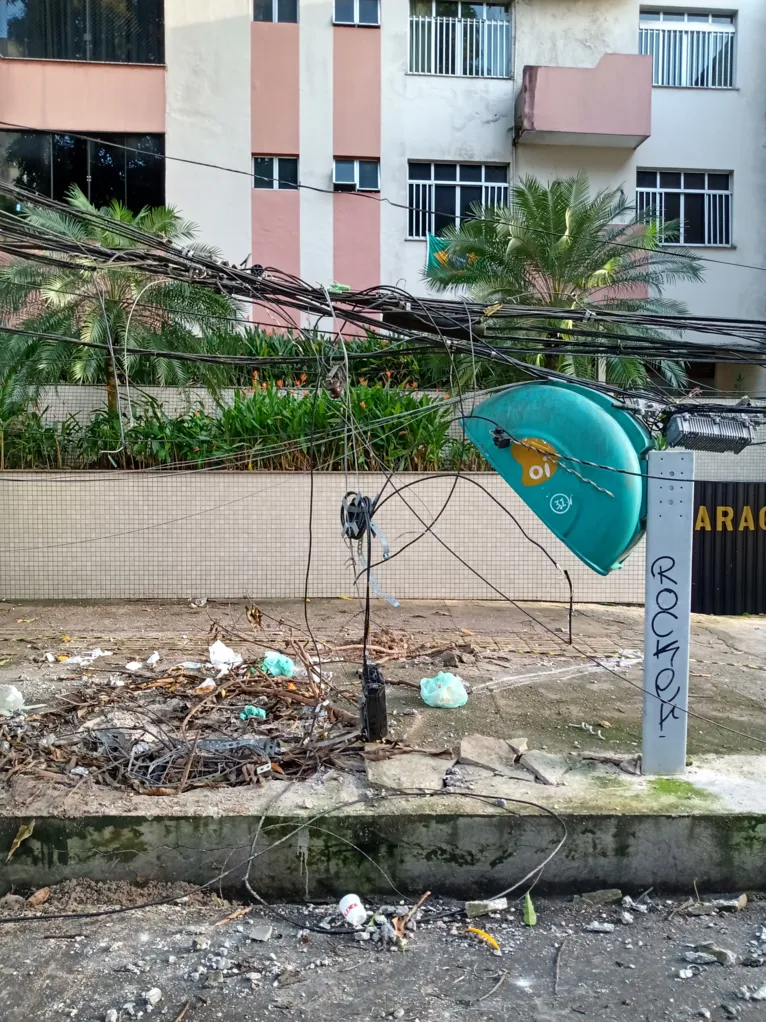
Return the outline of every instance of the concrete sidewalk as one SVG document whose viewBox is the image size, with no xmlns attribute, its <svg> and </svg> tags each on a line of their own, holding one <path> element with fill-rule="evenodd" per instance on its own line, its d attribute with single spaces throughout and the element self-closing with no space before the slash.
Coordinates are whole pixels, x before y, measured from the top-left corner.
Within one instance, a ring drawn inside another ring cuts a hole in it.
<svg viewBox="0 0 766 1022">
<path fill-rule="evenodd" d="M 258 889 L 272 897 L 319 897 L 359 886 L 382 895 L 389 889 L 381 869 L 403 890 L 432 889 L 457 896 L 484 895 L 516 883 L 554 851 L 567 825 L 567 841 L 545 870 L 541 883 L 551 891 L 600 886 L 687 888 L 694 882 L 716 888 L 760 887 L 766 843 L 766 765 L 765 624 L 759 619 L 694 618 L 690 707 L 709 721 L 691 721 L 689 771 L 684 779 L 651 779 L 632 773 L 640 746 L 642 611 L 631 608 L 579 606 L 574 615 L 573 646 L 566 645 L 566 609 L 551 605 L 416 603 L 396 609 L 376 604 L 373 642 L 388 682 L 391 737 L 414 753 L 359 759 L 355 769 L 330 771 L 291 786 L 277 780 L 258 787 L 202 789 L 156 798 L 85 782 L 73 790 L 30 775 L 15 775 L 0 796 L 0 854 L 5 855 L 20 825 L 35 821 L 35 830 L 14 855 L 3 874 L 4 885 L 39 885 L 69 878 L 187 880 L 201 884 L 224 872 L 226 885 L 237 886 L 262 819 L 261 849 L 280 839 L 279 850 L 258 858 Z M 43 651 L 61 648 L 109 647 L 117 656 L 144 657 L 154 649 L 175 660 L 204 656 L 212 624 L 234 648 L 251 657 L 302 633 L 302 605 L 262 604 L 263 626 L 253 634 L 241 605 L 105 605 L 9 606 L 0 618 L 0 680 L 21 684 L 28 701 L 53 701 L 68 691 L 60 666 L 41 663 Z M 349 691 L 356 687 L 360 609 L 351 601 L 318 601 L 309 606 L 312 631 L 335 650 L 334 683 Z M 471 689 L 467 705 L 457 710 L 434 710 L 422 704 L 418 680 L 442 669 L 461 674 Z M 529 753 L 492 758 L 508 739 L 524 738 Z M 405 800 L 394 795 L 398 788 L 420 790 Z M 718 724 L 750 734 L 750 739 L 732 735 Z"/>
</svg>

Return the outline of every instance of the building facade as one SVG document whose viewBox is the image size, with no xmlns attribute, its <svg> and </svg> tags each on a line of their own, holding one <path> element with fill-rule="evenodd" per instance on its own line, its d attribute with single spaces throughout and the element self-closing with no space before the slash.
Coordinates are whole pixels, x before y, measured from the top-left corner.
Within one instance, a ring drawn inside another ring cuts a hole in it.
<svg viewBox="0 0 766 1022">
<path fill-rule="evenodd" d="M 178 207 L 229 260 L 275 266 L 322 286 L 337 282 L 360 288 L 386 283 L 424 294 L 425 236 L 460 218 L 474 201 L 502 201 L 513 183 L 530 174 L 545 181 L 585 170 L 594 187 L 620 187 L 640 205 L 651 205 L 682 221 L 683 239 L 705 262 L 705 285 L 681 284 L 672 291 L 698 315 L 766 319 L 766 241 L 760 227 L 766 204 L 766 5 L 763 0 L 736 0 L 733 8 L 709 1 L 640 4 L 637 0 L 486 0 L 125 0 L 118 10 L 104 0 L 0 0 L 0 175 L 59 198 L 74 180 L 99 204 L 116 195 L 132 206 L 165 201 Z M 723 366 L 718 385 L 766 392 L 753 368 L 738 374 Z"/>
</svg>

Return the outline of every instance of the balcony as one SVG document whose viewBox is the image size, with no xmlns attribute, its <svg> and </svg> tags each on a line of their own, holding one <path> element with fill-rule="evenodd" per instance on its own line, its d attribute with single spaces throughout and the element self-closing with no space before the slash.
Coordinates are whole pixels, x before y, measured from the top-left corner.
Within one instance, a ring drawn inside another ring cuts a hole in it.
<svg viewBox="0 0 766 1022">
<path fill-rule="evenodd" d="M 614 147 L 636 149 L 651 133 L 652 58 L 646 55 L 624 54 L 605 54 L 594 68 L 539 66 L 525 66 L 516 109 L 516 139 L 519 144 L 533 144 Z"/>
<path fill-rule="evenodd" d="M 413 74 L 438 75 L 477 78 L 511 78 L 511 25 L 509 20 L 489 20 L 477 18 L 410 16 L 410 49 L 409 72 Z"/>
</svg>

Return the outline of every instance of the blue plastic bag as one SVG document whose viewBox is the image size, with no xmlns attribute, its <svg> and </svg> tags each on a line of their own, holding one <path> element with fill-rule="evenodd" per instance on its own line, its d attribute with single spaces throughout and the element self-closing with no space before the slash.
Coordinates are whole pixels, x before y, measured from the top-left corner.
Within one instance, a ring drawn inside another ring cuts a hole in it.
<svg viewBox="0 0 766 1022">
<path fill-rule="evenodd" d="M 425 678 L 421 680 L 420 686 L 422 699 L 429 706 L 441 708 L 457 708 L 467 704 L 468 696 L 461 678 L 448 672 L 440 672 L 433 678 Z"/>
<path fill-rule="evenodd" d="M 272 676 L 280 676 L 291 678 L 294 676 L 296 670 L 294 661 L 288 656 L 272 651 L 265 654 L 263 661 L 261 665 L 263 671 Z"/>
</svg>

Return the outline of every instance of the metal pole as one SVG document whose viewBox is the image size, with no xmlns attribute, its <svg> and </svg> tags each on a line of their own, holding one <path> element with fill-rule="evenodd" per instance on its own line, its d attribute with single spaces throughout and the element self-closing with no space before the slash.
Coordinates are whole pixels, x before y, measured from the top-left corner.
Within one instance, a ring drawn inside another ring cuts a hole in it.
<svg viewBox="0 0 766 1022">
<path fill-rule="evenodd" d="M 644 683 L 642 769 L 643 774 L 667 775 L 684 774 L 686 763 L 691 585 L 694 491 L 694 453 L 667 450 L 651 452 L 648 458 L 644 654 Z"/>
</svg>

